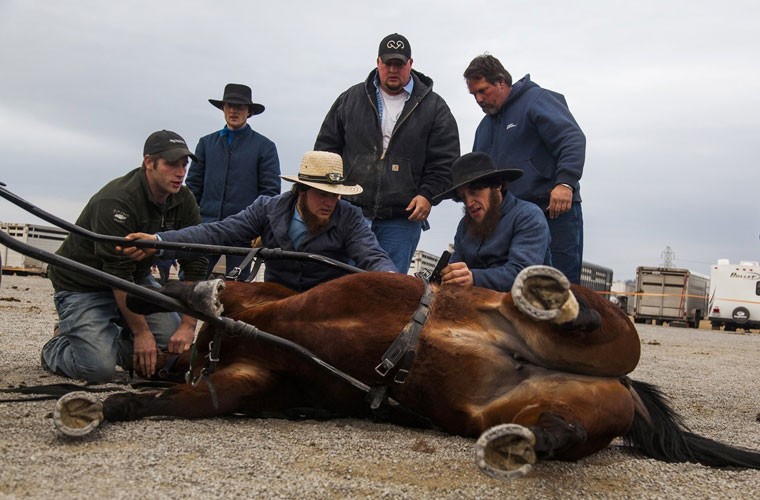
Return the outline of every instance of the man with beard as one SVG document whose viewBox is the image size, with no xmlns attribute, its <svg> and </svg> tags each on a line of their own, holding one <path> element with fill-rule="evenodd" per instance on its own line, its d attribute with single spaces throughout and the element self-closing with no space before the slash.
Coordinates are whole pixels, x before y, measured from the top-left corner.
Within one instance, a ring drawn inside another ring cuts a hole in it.
<svg viewBox="0 0 760 500">
<path fill-rule="evenodd" d="M 516 198 L 506 190 L 509 183 L 521 177 L 523 172 L 518 169 L 498 169 L 489 155 L 477 151 L 462 156 L 452 164 L 452 189 L 439 195 L 440 199 L 450 198 L 464 203 L 464 216 L 457 229 L 454 244 L 454 252 L 449 265 L 442 270 L 441 276 L 443 285 L 472 285 L 505 292 L 510 290 L 517 274 L 526 267 L 540 264 L 551 265 L 550 236 L 548 225 L 542 211 L 534 204 Z"/>
<path fill-rule="evenodd" d="M 252 240 L 260 237 L 262 247 L 318 254 L 371 271 L 396 272 L 395 267 L 364 220 L 360 209 L 341 199 L 342 195 L 354 195 L 362 192 L 362 186 L 345 184 L 341 156 L 333 153 L 313 151 L 304 155 L 297 176 L 280 176 L 284 180 L 295 183 L 291 191 L 273 197 L 261 196 L 245 209 L 221 221 L 205 223 L 175 231 L 168 231 L 155 234 L 135 233 L 128 235 L 127 239 L 151 239 L 172 242 L 195 243 L 228 246 L 249 246 Z M 272 260 L 266 266 L 265 281 L 275 282 L 299 292 L 344 274 L 341 270 L 316 262 L 305 262 L 289 260 Z M 129 247 L 122 250 L 136 261 L 155 253 L 155 249 Z M 164 251 L 164 257 L 171 258 L 174 252 Z"/>
</svg>

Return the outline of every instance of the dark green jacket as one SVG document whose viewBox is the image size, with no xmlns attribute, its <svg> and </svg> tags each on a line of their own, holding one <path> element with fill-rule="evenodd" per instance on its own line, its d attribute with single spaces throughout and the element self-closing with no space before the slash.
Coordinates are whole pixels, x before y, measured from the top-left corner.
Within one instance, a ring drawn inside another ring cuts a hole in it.
<svg viewBox="0 0 760 500">
<path fill-rule="evenodd" d="M 147 182 L 143 168 L 139 167 L 125 175 L 110 182 L 90 199 L 76 222 L 78 226 L 100 234 L 122 236 L 135 232 L 155 233 L 200 224 L 199 210 L 193 194 L 184 186 L 177 194 L 171 195 L 162 207 L 150 198 Z M 153 257 L 136 262 L 115 251 L 113 243 L 98 243 L 78 235 L 70 234 L 56 253 L 60 255 L 131 282 L 138 280 L 148 275 L 157 258 Z M 108 285 L 60 267 L 50 266 L 49 276 L 56 291 L 90 292 L 112 289 Z M 205 279 L 207 262 L 205 257 L 178 259 L 185 280 L 195 281 Z"/>
</svg>

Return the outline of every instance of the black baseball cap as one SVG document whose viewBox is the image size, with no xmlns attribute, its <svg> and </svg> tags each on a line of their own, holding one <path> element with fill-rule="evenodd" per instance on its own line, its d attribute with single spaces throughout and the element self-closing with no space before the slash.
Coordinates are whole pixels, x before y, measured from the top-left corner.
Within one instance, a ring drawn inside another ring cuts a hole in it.
<svg viewBox="0 0 760 500">
<path fill-rule="evenodd" d="M 157 155 L 169 162 L 174 162 L 185 156 L 189 156 L 192 160 L 197 161 L 197 159 L 187 147 L 185 140 L 178 134 L 174 132 L 166 130 L 162 130 L 153 133 L 148 137 L 145 143 L 143 155 Z"/>
<path fill-rule="evenodd" d="M 406 37 L 397 33 L 394 33 L 387 36 L 381 41 L 379 46 L 378 55 L 384 64 L 393 59 L 400 59 L 405 65 L 411 57 L 411 47 Z"/>
</svg>

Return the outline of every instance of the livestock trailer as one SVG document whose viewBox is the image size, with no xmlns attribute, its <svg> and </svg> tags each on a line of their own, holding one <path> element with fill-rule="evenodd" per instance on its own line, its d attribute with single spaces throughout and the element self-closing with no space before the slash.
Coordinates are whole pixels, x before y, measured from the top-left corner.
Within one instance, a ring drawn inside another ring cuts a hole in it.
<svg viewBox="0 0 760 500">
<path fill-rule="evenodd" d="M 67 231 L 56 227 L 31 224 L 0 222 L 0 229 L 12 237 L 24 243 L 49 252 L 56 252 L 68 234 Z M 7 273 L 35 274 L 46 275 L 48 264 L 23 254 L 0 244 L 0 262 L 2 266 L 2 272 Z"/>
<path fill-rule="evenodd" d="M 584 261 L 582 263 L 580 279 L 580 284 L 598 292 L 610 292 L 613 280 L 613 270 L 609 268 L 588 262 Z"/>
<path fill-rule="evenodd" d="M 760 267 L 756 261 L 742 261 L 738 264 L 730 264 L 728 259 L 720 259 L 717 264 L 712 266 L 711 270 L 709 300 L 709 320 L 714 331 L 723 327 L 725 331 L 735 331 L 739 329 L 749 330 L 760 328 Z"/>
<path fill-rule="evenodd" d="M 708 310 L 709 277 L 686 269 L 639 266 L 636 272 L 636 297 L 633 316 L 635 323 L 653 323 L 659 325 L 666 323 L 676 326 L 686 326 L 698 328 L 701 320 L 706 317 Z"/>
</svg>

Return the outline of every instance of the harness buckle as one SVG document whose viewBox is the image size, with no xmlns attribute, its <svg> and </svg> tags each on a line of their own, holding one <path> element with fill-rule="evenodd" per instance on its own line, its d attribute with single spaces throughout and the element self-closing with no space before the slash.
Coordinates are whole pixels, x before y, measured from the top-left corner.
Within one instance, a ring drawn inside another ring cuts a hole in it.
<svg viewBox="0 0 760 500">
<path fill-rule="evenodd" d="M 208 358 L 209 362 L 213 363 L 217 363 L 219 360 L 219 354 L 217 350 L 216 354 L 216 358 L 214 355 L 214 342 L 213 340 L 209 342 L 209 351 Z"/>
<path fill-rule="evenodd" d="M 387 359 L 383 359 L 379 365 L 375 369 L 376 372 L 384 378 L 394 366 L 394 363 Z"/>
<path fill-rule="evenodd" d="M 408 375 L 410 371 L 409 369 L 401 368 L 397 371 L 397 372 L 394 378 L 394 382 L 400 384 L 404 384 Z"/>
</svg>

